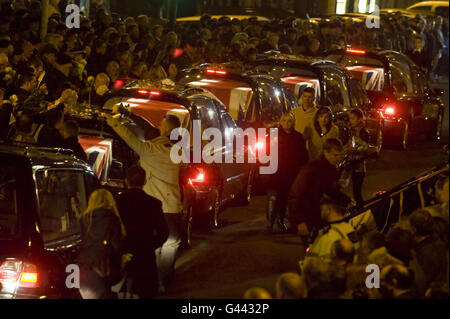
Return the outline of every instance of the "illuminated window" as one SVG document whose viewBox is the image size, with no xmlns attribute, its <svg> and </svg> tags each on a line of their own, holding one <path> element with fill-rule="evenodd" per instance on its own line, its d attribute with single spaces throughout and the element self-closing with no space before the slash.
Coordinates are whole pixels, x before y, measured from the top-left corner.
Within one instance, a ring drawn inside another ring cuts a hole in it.
<svg viewBox="0 0 450 319">
<path fill-rule="evenodd" d="M 346 4 L 347 0 L 337 0 L 336 5 L 336 14 L 342 14 L 346 13 Z"/>
<path fill-rule="evenodd" d="M 376 4 L 376 0 L 370 0 L 369 9 L 368 13 L 369 12 L 371 13 L 375 11 Z"/>
<path fill-rule="evenodd" d="M 364 13 L 366 12 L 367 4 L 367 0 L 360 0 L 359 3 L 358 8 L 358 12 L 360 13 Z"/>
</svg>

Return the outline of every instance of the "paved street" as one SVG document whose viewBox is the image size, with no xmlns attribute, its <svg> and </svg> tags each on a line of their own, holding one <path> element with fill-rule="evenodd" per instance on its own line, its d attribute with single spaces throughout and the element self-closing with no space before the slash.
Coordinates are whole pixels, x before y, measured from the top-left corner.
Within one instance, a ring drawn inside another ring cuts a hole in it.
<svg viewBox="0 0 450 319">
<path fill-rule="evenodd" d="M 161 298 L 242 298 L 243 292 L 250 287 L 259 286 L 267 289 L 274 295 L 274 286 L 277 276 L 283 272 L 296 271 L 298 261 L 304 257 L 300 241 L 296 236 L 280 234 L 269 234 L 265 229 L 265 213 L 267 201 L 265 196 L 256 196 L 248 207 L 235 207 L 229 208 L 223 212 L 221 220 L 222 224 L 220 228 L 208 233 L 195 233 L 192 248 L 181 253 L 176 265 L 176 275 L 172 284 Z M 420 139 L 416 140 L 409 150 L 404 152 L 384 149 L 379 159 L 368 163 L 368 171 L 363 194 L 365 198 L 370 198 L 376 191 L 388 189 L 443 161 L 442 145 L 448 143 L 448 89 L 444 97 L 446 104 L 446 110 L 443 141 L 439 144 L 427 142 Z M 447 88 L 447 84 L 443 83 L 435 87 Z"/>
</svg>

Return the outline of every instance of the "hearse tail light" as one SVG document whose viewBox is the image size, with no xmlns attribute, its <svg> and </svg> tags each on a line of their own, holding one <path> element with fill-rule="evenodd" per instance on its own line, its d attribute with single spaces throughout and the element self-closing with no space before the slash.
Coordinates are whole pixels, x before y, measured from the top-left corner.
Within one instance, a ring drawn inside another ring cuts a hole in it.
<svg viewBox="0 0 450 319">
<path fill-rule="evenodd" d="M 379 112 L 381 117 L 383 118 L 391 116 L 393 116 L 397 113 L 396 112 L 395 106 L 391 105 L 387 105 L 383 107 L 382 107 Z"/>
<path fill-rule="evenodd" d="M 254 145 L 255 150 L 262 150 L 264 147 L 264 143 L 262 142 L 259 142 L 255 143 L 255 147 Z"/>
<path fill-rule="evenodd" d="M 137 91 L 139 92 L 138 93 L 142 95 L 146 95 L 150 93 L 150 91 L 142 89 Z"/>
<path fill-rule="evenodd" d="M 193 174 L 191 178 L 188 178 L 188 184 L 192 185 L 195 184 L 204 183 L 205 181 L 205 174 L 203 170 L 204 169 L 197 169 L 197 171 Z"/>
<path fill-rule="evenodd" d="M 206 73 L 211 74 L 223 75 L 227 75 L 227 71 L 221 70 L 208 69 L 207 68 Z"/>
<path fill-rule="evenodd" d="M 387 115 L 394 115 L 395 113 L 395 109 L 392 107 L 387 107 L 386 109 L 385 107 L 384 113 Z"/>
<path fill-rule="evenodd" d="M 14 259 L 10 259 L 4 261 L 0 266 L 0 283 L 6 286 L 7 285 L 18 284 L 19 287 L 31 288 L 35 288 L 39 286 L 39 278 L 37 268 L 34 264 L 29 263 Z"/>
<path fill-rule="evenodd" d="M 366 54 L 366 51 L 364 50 L 350 49 L 346 49 L 347 54 L 348 53 L 361 54 Z"/>
<path fill-rule="evenodd" d="M 157 91 L 150 91 L 145 89 L 142 89 L 138 90 L 138 93 L 142 95 L 149 95 L 149 94 L 153 96 L 160 96 L 161 92 Z"/>
</svg>

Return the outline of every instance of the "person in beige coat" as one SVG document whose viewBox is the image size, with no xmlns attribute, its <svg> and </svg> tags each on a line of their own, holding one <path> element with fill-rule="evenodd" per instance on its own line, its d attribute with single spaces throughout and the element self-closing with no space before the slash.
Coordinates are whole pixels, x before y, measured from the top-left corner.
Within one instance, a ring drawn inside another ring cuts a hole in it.
<svg viewBox="0 0 450 319">
<path fill-rule="evenodd" d="M 166 115 L 161 122 L 159 129 L 161 135 L 151 140 L 142 141 L 130 130 L 124 126 L 116 119 L 109 115 L 105 115 L 107 123 L 140 157 L 140 166 L 145 170 L 147 177 L 143 190 L 149 195 L 156 198 L 162 202 L 162 207 L 169 230 L 169 236 L 166 242 L 156 252 L 158 270 L 161 289 L 170 282 L 173 274 L 176 256 L 177 252 L 182 240 L 183 226 L 183 218 L 181 198 L 179 183 L 179 176 L 180 164 L 174 163 L 171 159 L 170 154 L 173 144 L 169 138 L 170 134 L 172 130 L 180 127 L 180 121 L 176 116 L 170 115 Z"/>
<path fill-rule="evenodd" d="M 332 119 L 332 114 L 331 110 L 327 107 L 321 107 L 316 113 L 313 121 L 308 125 L 306 127 L 304 131 L 304 136 L 306 140 L 306 143 L 309 154 L 310 161 L 313 161 L 319 158 L 322 153 L 323 149 L 323 145 L 326 140 L 331 138 L 339 140 L 339 130 L 337 126 L 333 124 Z"/>
</svg>

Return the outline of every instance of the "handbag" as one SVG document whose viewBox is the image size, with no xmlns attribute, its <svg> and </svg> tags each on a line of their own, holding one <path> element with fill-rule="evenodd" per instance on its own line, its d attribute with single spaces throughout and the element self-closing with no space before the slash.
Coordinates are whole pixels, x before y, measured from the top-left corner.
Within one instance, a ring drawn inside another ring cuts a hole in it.
<svg viewBox="0 0 450 319">
<path fill-rule="evenodd" d="M 103 279 L 109 284 L 113 285 L 119 282 L 121 278 L 122 272 L 121 262 L 122 257 L 120 253 L 118 253 L 118 248 L 114 247 L 111 242 L 111 234 L 109 230 L 108 230 L 106 238 L 102 243 L 102 248 L 96 263 L 95 262 L 93 266 L 93 270 Z"/>
</svg>

